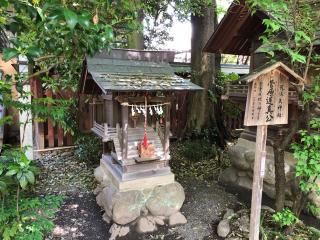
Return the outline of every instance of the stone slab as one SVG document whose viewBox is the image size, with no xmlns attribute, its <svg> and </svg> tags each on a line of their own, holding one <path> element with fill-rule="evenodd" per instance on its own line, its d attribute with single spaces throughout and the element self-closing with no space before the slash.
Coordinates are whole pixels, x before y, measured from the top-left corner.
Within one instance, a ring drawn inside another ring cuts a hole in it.
<svg viewBox="0 0 320 240">
<path fill-rule="evenodd" d="M 146 175 L 140 178 L 128 180 L 123 180 L 120 172 L 116 165 L 109 161 L 105 159 L 101 159 L 100 164 L 104 174 L 106 174 L 111 183 L 120 191 L 118 192 L 123 192 L 133 190 L 140 190 L 152 188 L 163 185 L 174 183 L 174 175 L 171 171 L 160 172 L 156 172 L 153 174 Z"/>
</svg>

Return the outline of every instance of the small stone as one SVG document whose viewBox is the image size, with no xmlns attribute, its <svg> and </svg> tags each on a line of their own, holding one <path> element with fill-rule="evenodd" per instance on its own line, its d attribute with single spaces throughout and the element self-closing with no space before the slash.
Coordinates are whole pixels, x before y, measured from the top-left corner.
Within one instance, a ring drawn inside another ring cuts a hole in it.
<svg viewBox="0 0 320 240">
<path fill-rule="evenodd" d="M 97 181 L 101 183 L 102 182 L 104 178 L 104 174 L 102 169 L 100 165 L 99 167 L 97 167 L 94 171 L 94 176 Z"/>
<path fill-rule="evenodd" d="M 116 224 L 113 224 L 109 230 L 109 232 L 111 235 L 109 239 L 110 240 L 114 240 L 118 237 L 122 237 L 127 235 L 128 234 L 130 230 L 129 226 L 120 226 Z"/>
<path fill-rule="evenodd" d="M 142 217 L 138 219 L 136 226 L 136 231 L 139 233 L 144 233 L 153 232 L 157 230 L 157 227 L 153 217 L 149 216 L 145 217 Z"/>
<path fill-rule="evenodd" d="M 232 209 L 227 209 L 225 215 L 224 213 L 223 219 L 226 219 L 230 220 L 230 219 L 234 214 L 234 210 Z"/>
<path fill-rule="evenodd" d="M 179 212 L 178 212 L 174 214 L 169 217 L 169 226 L 182 225 L 187 223 L 187 220 L 183 214 Z"/>
<path fill-rule="evenodd" d="M 225 238 L 230 232 L 230 227 L 229 220 L 225 219 L 223 219 L 223 220 L 219 222 L 217 229 L 217 232 L 218 236 Z"/>
<path fill-rule="evenodd" d="M 158 217 L 154 217 L 154 220 L 156 224 L 161 226 L 165 225 L 164 219 L 165 221 L 165 217 L 157 216 Z"/>
</svg>

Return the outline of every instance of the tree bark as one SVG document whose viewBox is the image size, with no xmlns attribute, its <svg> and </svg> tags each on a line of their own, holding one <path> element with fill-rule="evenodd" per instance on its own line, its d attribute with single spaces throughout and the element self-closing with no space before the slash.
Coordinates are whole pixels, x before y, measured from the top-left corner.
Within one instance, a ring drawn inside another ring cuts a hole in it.
<svg viewBox="0 0 320 240">
<path fill-rule="evenodd" d="M 140 31 L 136 30 L 137 31 L 134 31 L 130 34 L 128 36 L 128 48 L 130 49 L 134 49 L 143 50 L 144 48 L 144 39 L 143 30 Z M 140 10 L 138 14 L 138 18 L 136 19 L 137 23 L 141 25 L 142 29 L 143 29 L 143 23 L 144 15 L 142 10 Z"/>
<path fill-rule="evenodd" d="M 214 80 L 215 75 L 220 67 L 220 55 L 203 52 L 203 49 L 205 45 L 215 29 L 217 25 L 216 2 L 215 0 L 212 1 L 212 6 L 203 6 L 200 15 L 191 14 L 192 33 L 191 46 L 191 58 L 192 82 L 203 87 L 203 91 L 195 93 L 190 99 L 188 106 L 189 108 L 186 129 L 187 132 L 201 132 L 201 130 L 211 128 L 217 130 L 217 137 L 220 145 L 224 145 L 224 139 L 226 131 L 223 124 L 221 116 L 222 111 L 221 110 L 220 97 L 216 95 L 216 101 L 214 104 L 209 98 L 209 90 L 211 90 L 215 95 Z"/>
<path fill-rule="evenodd" d="M 275 209 L 276 211 L 280 211 L 284 208 L 285 204 L 285 192 L 286 182 L 285 169 L 284 150 L 279 148 L 278 147 L 274 145 L 273 147 L 274 153 L 275 177 L 275 186 L 276 194 L 275 205 Z"/>
<path fill-rule="evenodd" d="M 275 201 L 275 205 L 276 211 L 281 211 L 285 206 L 285 198 L 286 182 L 285 167 L 284 152 L 289 146 L 292 140 L 292 139 L 298 130 L 300 125 L 304 118 L 304 115 L 300 115 L 300 117 L 296 118 L 289 126 L 289 131 L 284 134 L 279 135 L 278 137 L 278 141 L 276 141 L 272 144 L 273 146 L 274 155 L 275 177 L 275 188 L 276 192 Z"/>
</svg>

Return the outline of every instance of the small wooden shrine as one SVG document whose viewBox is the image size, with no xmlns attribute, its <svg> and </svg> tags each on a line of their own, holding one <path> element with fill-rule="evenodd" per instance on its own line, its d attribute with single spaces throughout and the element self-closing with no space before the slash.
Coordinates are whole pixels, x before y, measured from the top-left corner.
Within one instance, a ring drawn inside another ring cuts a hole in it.
<svg viewBox="0 0 320 240">
<path fill-rule="evenodd" d="M 110 173 L 115 180 L 117 187 L 121 189 L 121 182 L 158 176 L 170 175 L 170 182 L 174 181 L 168 162 L 170 158 L 169 144 L 170 132 L 170 114 L 171 102 L 177 91 L 190 91 L 201 90 L 202 88 L 174 74 L 173 70 L 163 56 L 156 52 L 147 54 L 143 52 L 132 54 L 129 50 L 115 50 L 114 55 L 100 54 L 92 58 L 85 58 L 82 86 L 82 93 L 93 95 L 91 103 L 92 131 L 102 139 L 104 148 L 101 163 Z M 156 184 L 165 184 L 164 179 L 160 180 Z M 116 53 L 122 51 L 121 55 Z"/>
</svg>

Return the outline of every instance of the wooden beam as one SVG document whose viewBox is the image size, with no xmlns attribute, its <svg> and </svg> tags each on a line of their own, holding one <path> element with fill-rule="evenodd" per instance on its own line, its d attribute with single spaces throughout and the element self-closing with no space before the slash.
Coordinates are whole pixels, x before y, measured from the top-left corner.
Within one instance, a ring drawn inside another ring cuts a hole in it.
<svg viewBox="0 0 320 240">
<path fill-rule="evenodd" d="M 169 160 L 170 156 L 169 146 L 170 144 L 170 105 L 166 105 L 165 118 L 165 125 L 164 142 L 164 156 L 166 161 Z"/>
<path fill-rule="evenodd" d="M 145 97 L 143 96 L 131 97 L 125 96 L 121 95 L 123 96 L 118 96 L 114 99 L 121 103 L 138 103 L 136 102 L 144 103 L 145 99 Z M 148 96 L 148 100 L 147 98 L 148 104 L 154 102 L 154 103 L 158 103 L 171 102 L 173 97 L 169 96 L 170 97 L 164 97 Z"/>
<path fill-rule="evenodd" d="M 128 151 L 128 115 L 129 117 L 128 110 L 128 106 L 121 106 L 122 118 L 122 161 L 125 161 L 127 159 Z"/>
<path fill-rule="evenodd" d="M 251 210 L 250 223 L 250 227 L 249 240 L 259 240 L 260 215 L 261 211 L 262 194 L 263 184 L 263 180 L 265 172 L 266 151 L 267 129 L 266 124 L 261 126 L 257 126 L 256 149 L 255 155 L 254 170 L 253 182 L 252 193 Z"/>
</svg>

